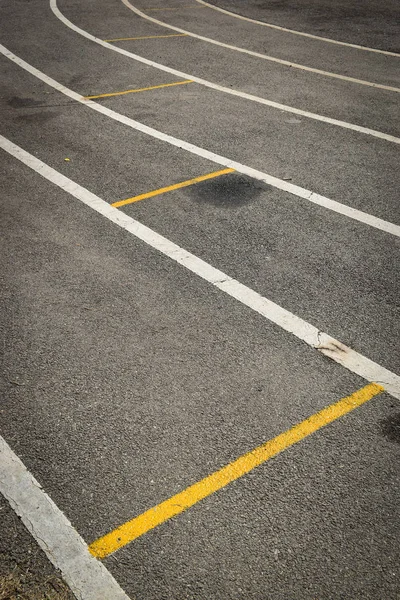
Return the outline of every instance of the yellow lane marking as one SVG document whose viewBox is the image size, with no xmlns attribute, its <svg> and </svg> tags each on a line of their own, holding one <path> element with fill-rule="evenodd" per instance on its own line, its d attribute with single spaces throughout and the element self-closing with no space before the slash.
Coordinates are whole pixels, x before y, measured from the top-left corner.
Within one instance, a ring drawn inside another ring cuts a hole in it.
<svg viewBox="0 0 400 600">
<path fill-rule="evenodd" d="M 89 547 L 91 554 L 98 558 L 104 558 L 154 528 L 175 516 L 234 481 L 288 448 L 325 426 L 360 406 L 375 396 L 384 391 L 383 387 L 375 383 L 371 383 L 350 395 L 327 407 L 269 441 L 240 457 L 216 472 L 208 476 L 165 501 L 129 521 L 102 537 L 94 541 Z"/>
<path fill-rule="evenodd" d="M 144 199 L 149 198 L 171 191 L 185 187 L 210 179 L 226 174 L 234 172 L 235 170 L 231 168 L 228 168 L 221 170 L 204 175 L 162 188 L 138 195 L 124 200 L 118 201 L 112 204 L 113 207 L 119 207 L 136 202 Z"/>
<path fill-rule="evenodd" d="M 116 96 L 121 95 L 140 92 L 179 85 L 187 84 L 194 82 L 191 80 L 180 81 L 171 83 L 163 84 L 144 88 L 132 89 L 117 92 L 86 96 L 83 98 L 87 99 L 95 99 L 99 98 Z"/>
<path fill-rule="evenodd" d="M 150 11 L 175 10 L 179 10 L 183 8 L 205 8 L 204 6 L 188 5 L 182 5 L 178 7 L 161 7 L 147 8 L 143 10 Z"/>
<path fill-rule="evenodd" d="M 135 40 L 150 39 L 159 38 L 180 37 L 187 37 L 187 34 L 184 34 L 180 33 L 182 34 L 178 34 L 156 35 L 147 36 L 131 37 L 122 38 L 108 39 L 102 41 L 109 42 L 115 42 L 122 41 Z"/>
</svg>

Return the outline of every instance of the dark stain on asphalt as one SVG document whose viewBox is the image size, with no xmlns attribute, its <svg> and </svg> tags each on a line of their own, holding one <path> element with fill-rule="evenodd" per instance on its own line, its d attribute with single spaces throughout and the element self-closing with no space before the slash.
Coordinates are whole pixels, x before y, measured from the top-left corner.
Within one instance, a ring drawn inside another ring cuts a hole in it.
<svg viewBox="0 0 400 600">
<path fill-rule="evenodd" d="M 393 442 L 400 443 L 400 412 L 398 412 L 385 419 L 380 422 L 382 434 L 389 440 Z"/>
<path fill-rule="evenodd" d="M 36 111 L 31 113 L 18 115 L 13 119 L 17 122 L 21 122 L 26 124 L 33 123 L 43 123 L 57 116 L 56 112 L 44 111 Z"/>
<path fill-rule="evenodd" d="M 12 107 L 13 108 L 26 108 L 39 106 L 43 104 L 43 102 L 41 101 L 36 100 L 32 98 L 25 98 L 14 96 L 8 101 L 8 105 Z"/>
<path fill-rule="evenodd" d="M 249 204 L 263 192 L 268 190 L 268 186 L 245 176 L 235 173 L 224 175 L 194 185 L 187 188 L 189 194 L 194 201 L 207 203 L 219 207 L 230 209 L 234 209 Z"/>
</svg>

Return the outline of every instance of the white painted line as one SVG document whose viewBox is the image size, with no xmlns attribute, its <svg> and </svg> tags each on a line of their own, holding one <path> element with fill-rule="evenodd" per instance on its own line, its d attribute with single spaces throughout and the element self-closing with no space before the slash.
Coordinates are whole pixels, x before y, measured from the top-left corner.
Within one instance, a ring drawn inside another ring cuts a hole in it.
<svg viewBox="0 0 400 600">
<path fill-rule="evenodd" d="M 100 104 L 86 99 L 48 76 L 17 56 L 0 44 L 0 53 L 22 68 L 53 88 L 87 107 L 100 113 L 122 124 L 169 144 L 228 168 L 232 168 L 241 173 L 250 177 L 261 181 L 278 189 L 296 196 L 360 222 L 396 236 L 400 237 L 400 226 L 335 201 L 311 191 L 252 168 L 202 148 L 159 131 L 118 113 Z"/>
<path fill-rule="evenodd" d="M 130 600 L 103 564 L 91 555 L 85 543 L 65 516 L 48 496 L 1 436 L 0 437 L 0 491 L 6 499 L 45 553 L 52 564 L 61 571 L 62 576 L 78 600 Z"/>
<path fill-rule="evenodd" d="M 199 3 L 207 7 L 211 8 L 220 12 L 239 19 L 259 25 L 267 27 L 284 32 L 301 36 L 324 42 L 332 43 L 332 44 L 344 46 L 352 48 L 396 57 L 400 57 L 399 53 L 392 52 L 383 50 L 341 41 L 330 38 L 323 37 L 291 29 L 246 17 L 219 7 L 202 0 L 195 0 Z"/>
<path fill-rule="evenodd" d="M 214 45 L 272 62 L 288 67 L 297 69 L 336 79 L 347 81 L 352 83 L 399 93 L 400 88 L 385 85 L 335 73 L 314 68 L 303 65 L 256 52 L 240 47 L 224 43 L 214 39 L 199 35 L 184 29 L 168 24 L 146 14 L 138 9 L 127 0 L 121 0 L 132 11 L 143 18 L 166 28 L 182 33 L 186 35 Z"/>
<path fill-rule="evenodd" d="M 349 370 L 367 380 L 381 385 L 393 396 L 400 399 L 400 377 L 369 359 L 344 345 L 327 334 L 320 331 L 314 326 L 266 298 L 167 239 L 111 205 L 81 186 L 55 170 L 4 137 L 0 135 L 0 147 L 30 168 L 120 227 L 171 259 L 181 265 L 267 319 Z"/>
<path fill-rule="evenodd" d="M 274 108 L 279 110 L 325 123 L 376 137 L 393 143 L 400 144 L 400 138 L 375 130 L 325 116 L 295 108 L 243 92 L 222 86 L 169 67 L 153 61 L 114 45 L 94 36 L 75 25 L 64 16 L 60 11 L 57 6 L 56 0 L 50 0 L 50 5 L 52 10 L 56 17 L 62 21 L 67 27 L 86 38 L 110 50 L 157 69 L 177 76 L 184 79 L 189 79 L 199 84 L 217 91 L 225 93 Z"/>
</svg>

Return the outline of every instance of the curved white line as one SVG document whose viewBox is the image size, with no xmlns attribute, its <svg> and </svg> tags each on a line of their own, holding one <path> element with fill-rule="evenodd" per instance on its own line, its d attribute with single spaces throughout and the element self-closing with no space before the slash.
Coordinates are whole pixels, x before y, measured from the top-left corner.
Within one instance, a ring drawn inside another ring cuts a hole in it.
<svg viewBox="0 0 400 600">
<path fill-rule="evenodd" d="M 265 183 L 275 188 L 301 198 L 367 225 L 391 234 L 400 237 L 400 226 L 384 220 L 306 189 L 275 177 L 197 146 L 193 144 L 164 133 L 112 110 L 103 105 L 87 99 L 48 76 L 14 54 L 0 43 L 0 53 L 25 70 L 56 90 L 89 108 L 133 129 L 186 151 L 192 154 L 228 168 L 232 168 L 238 172 Z"/>
<path fill-rule="evenodd" d="M 321 41 L 352 48 L 396 57 L 400 57 L 399 53 L 392 52 L 346 42 L 298 31 L 287 28 L 262 21 L 243 16 L 228 10 L 219 7 L 204 1 L 205 0 L 196 0 L 198 3 L 233 17 L 259 25 L 267 27 L 288 33 L 297 35 Z"/>
<path fill-rule="evenodd" d="M 199 84 L 217 91 L 225 93 L 274 108 L 279 110 L 325 123 L 376 137 L 383 140 L 398 144 L 400 144 L 400 138 L 375 130 L 354 124 L 306 111 L 272 101 L 230 88 L 225 87 L 169 67 L 128 51 L 124 49 L 104 41 L 96 37 L 72 23 L 59 10 L 56 0 L 50 0 L 50 7 L 56 17 L 72 30 L 86 38 L 106 48 L 162 71 L 175 75 L 184 79 L 189 79 Z"/>
<path fill-rule="evenodd" d="M 121 1 L 131 10 L 143 18 L 164 27 L 187 35 L 188 36 L 231 50 L 279 64 L 284 66 L 301 70 L 337 79 L 378 89 L 400 93 L 400 88 L 384 85 L 339 74 L 310 67 L 282 59 L 263 54 L 239 47 L 221 42 L 211 38 L 206 37 L 172 25 L 167 24 L 144 13 L 131 4 L 128 0 Z"/>
</svg>

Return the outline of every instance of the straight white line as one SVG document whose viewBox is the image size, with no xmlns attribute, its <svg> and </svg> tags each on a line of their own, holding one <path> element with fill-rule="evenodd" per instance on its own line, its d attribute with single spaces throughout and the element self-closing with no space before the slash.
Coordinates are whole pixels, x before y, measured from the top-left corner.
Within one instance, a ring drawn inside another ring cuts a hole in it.
<svg viewBox="0 0 400 600">
<path fill-rule="evenodd" d="M 240 47 L 224 43 L 214 39 L 199 35 L 184 29 L 168 24 L 146 14 L 138 9 L 127 0 L 121 1 L 131 10 L 143 18 L 169 29 L 186 34 L 186 35 L 214 45 L 262 59 L 289 67 L 321 75 L 371 87 L 399 93 L 400 88 L 384 85 L 339 74 L 310 67 L 256 52 Z"/>
<path fill-rule="evenodd" d="M 153 61 L 119 47 L 106 42 L 94 36 L 75 25 L 64 16 L 57 7 L 56 0 L 50 0 L 50 6 L 55 16 L 59 19 L 69 28 L 86 38 L 108 49 L 165 72 L 175 75 L 184 79 L 190 79 L 199 84 L 217 91 L 225 93 L 274 108 L 279 110 L 311 119 L 376 137 L 393 143 L 400 144 L 400 138 L 375 130 L 317 114 L 292 107 L 236 90 L 218 85 L 203 79 L 185 73 Z"/>
<path fill-rule="evenodd" d="M 0 44 L 0 53 L 22 68 L 53 88 L 87 107 L 96 111 L 118 122 L 157 139 L 228 168 L 232 168 L 243 174 L 279 189 L 343 215 L 396 236 L 400 237 L 400 226 L 335 201 L 306 189 L 262 172 L 169 135 L 147 126 L 124 115 L 118 113 L 100 104 L 86 99 L 48 76 L 17 56 Z"/>
<path fill-rule="evenodd" d="M 319 36 L 291 29 L 246 17 L 219 7 L 204 1 L 205 0 L 196 0 L 198 3 L 233 17 L 259 25 L 285 32 L 313 39 L 320 41 L 353 48 L 359 50 L 370 51 L 368 52 L 378 53 L 395 57 L 400 57 L 399 53 L 392 52 L 383 50 L 341 41 L 329 38 Z"/>
<path fill-rule="evenodd" d="M 320 352 L 368 381 L 380 384 L 393 396 L 400 399 L 400 377 L 397 375 L 344 345 L 327 334 L 320 331 L 314 326 L 266 298 L 197 257 L 111 205 L 81 186 L 55 170 L 4 137 L 0 135 L 0 147 L 40 175 L 134 236 L 227 294 Z"/>
<path fill-rule="evenodd" d="M 55 567 L 61 571 L 62 576 L 78 600 L 130 600 L 103 564 L 91 555 L 87 546 L 68 520 L 29 472 L 2 437 L 0 435 L 0 491 L 20 518 Z"/>
</svg>

